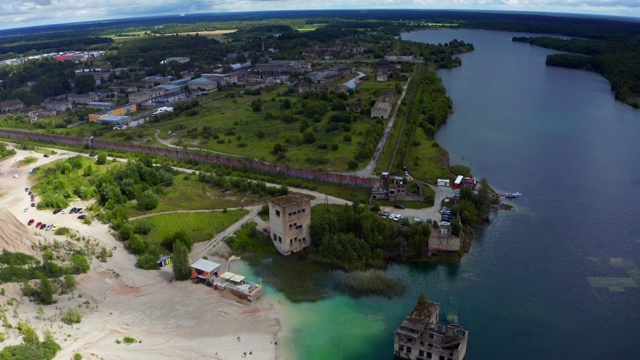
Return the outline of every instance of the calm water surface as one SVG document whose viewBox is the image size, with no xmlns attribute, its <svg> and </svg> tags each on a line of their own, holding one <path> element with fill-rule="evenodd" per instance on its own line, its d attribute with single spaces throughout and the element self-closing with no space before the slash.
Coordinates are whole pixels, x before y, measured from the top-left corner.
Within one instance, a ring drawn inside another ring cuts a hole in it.
<svg viewBox="0 0 640 360">
<path fill-rule="evenodd" d="M 441 303 L 442 318 L 454 315 L 471 332 L 467 359 L 640 359 L 640 224 L 640 112 L 615 101 L 606 80 L 593 73 L 544 66 L 545 58 L 552 51 L 510 41 L 514 33 L 458 30 L 433 30 L 402 35 L 403 39 L 435 43 L 457 39 L 472 42 L 477 50 L 461 56 L 463 67 L 439 72 L 454 103 L 455 112 L 436 139 L 449 150 L 452 162 L 469 164 L 477 176 L 486 176 L 499 191 L 520 191 L 525 195 L 514 201 L 517 211 L 499 213 L 474 242 L 471 250 L 459 263 L 443 261 L 435 264 L 391 265 L 387 273 L 405 278 L 409 288 L 405 296 L 391 300 L 377 297 L 355 299 L 339 295 L 314 304 L 290 304 L 282 295 L 267 287 L 267 296 L 279 303 L 284 313 L 282 341 L 288 359 L 392 359 L 394 330 L 413 307 L 420 291 L 425 291 L 428 297 Z"/>
</svg>

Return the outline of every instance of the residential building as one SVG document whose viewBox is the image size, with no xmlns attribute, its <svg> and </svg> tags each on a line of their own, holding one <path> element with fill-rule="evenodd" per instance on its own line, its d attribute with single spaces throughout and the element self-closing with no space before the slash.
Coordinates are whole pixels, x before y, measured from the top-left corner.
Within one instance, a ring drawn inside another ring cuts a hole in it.
<svg viewBox="0 0 640 360">
<path fill-rule="evenodd" d="M 90 102 L 98 100 L 98 98 L 89 94 L 69 94 L 71 95 L 67 95 L 67 100 L 72 103 L 75 104 L 89 104 Z"/>
<path fill-rule="evenodd" d="M 310 230 L 311 218 L 311 204 L 310 200 L 298 195 L 286 195 L 269 200 L 270 230 L 272 240 L 276 248 L 281 254 L 286 255 L 303 250 L 311 244 Z"/>
<path fill-rule="evenodd" d="M 91 108 L 102 109 L 104 110 L 114 108 L 115 106 L 116 105 L 112 102 L 99 102 L 95 101 L 88 104 L 87 103 L 87 107 Z"/>
<path fill-rule="evenodd" d="M 187 84 L 190 89 L 193 90 L 209 91 L 218 89 L 217 88 L 217 82 L 215 81 L 210 80 L 204 77 L 200 77 L 189 81 Z"/>
<path fill-rule="evenodd" d="M 159 85 L 163 85 L 168 83 L 173 80 L 173 76 L 149 76 L 145 78 L 141 80 L 141 81 L 144 86 L 144 87 L 149 88 Z"/>
<path fill-rule="evenodd" d="M 387 179 L 388 185 L 387 184 L 388 192 L 388 197 L 390 201 L 403 200 L 407 195 L 407 186 L 402 177 L 396 176 Z"/>
<path fill-rule="evenodd" d="M 138 87 L 134 85 L 130 85 L 126 86 L 116 86 L 110 87 L 111 90 L 118 93 L 125 94 L 133 93 L 138 91 Z"/>
<path fill-rule="evenodd" d="M 47 110 L 53 110 L 59 112 L 63 112 L 67 110 L 71 109 L 71 104 L 67 101 L 47 101 L 43 104 Z"/>
<path fill-rule="evenodd" d="M 350 103 L 346 106 L 346 110 L 349 111 L 351 111 L 359 113 L 362 109 L 363 108 L 362 103 L 358 101 L 359 102 L 354 102 Z"/>
<path fill-rule="evenodd" d="M 439 316 L 439 304 L 425 299 L 420 299 L 411 314 L 410 313 L 395 331 L 394 344 L 394 358 L 401 359 L 420 360 L 424 359 L 445 360 L 463 360 L 466 354 L 469 333 L 457 324 L 444 325 L 438 324 Z"/>
<path fill-rule="evenodd" d="M 156 88 L 151 89 L 139 91 L 131 94 L 129 94 L 129 102 L 132 103 L 139 104 L 145 101 L 150 100 L 163 94 L 167 91 L 163 88 Z"/>
<path fill-rule="evenodd" d="M 155 98 L 153 100 L 154 103 L 161 103 L 174 102 L 186 99 L 187 97 L 186 93 L 178 91 L 174 92 L 166 93 Z"/>
<path fill-rule="evenodd" d="M 25 104 L 19 99 L 9 99 L 11 100 L 1 101 L 0 104 L 0 113 L 10 113 L 25 108 Z"/>
<path fill-rule="evenodd" d="M 229 86 L 238 83 L 238 75 L 235 73 L 221 74 L 217 74 L 213 73 L 215 74 L 204 74 L 201 76 L 210 80 L 215 81 L 221 86 Z"/>
</svg>

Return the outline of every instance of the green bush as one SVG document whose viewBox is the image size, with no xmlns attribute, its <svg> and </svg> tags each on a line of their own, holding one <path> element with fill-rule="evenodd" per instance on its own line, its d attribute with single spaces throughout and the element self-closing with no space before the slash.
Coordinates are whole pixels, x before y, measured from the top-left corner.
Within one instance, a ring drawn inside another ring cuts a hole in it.
<svg viewBox="0 0 640 360">
<path fill-rule="evenodd" d="M 82 320 L 82 316 L 78 311 L 74 309 L 69 309 L 71 310 L 66 311 L 63 316 L 62 319 L 63 322 L 70 325 L 80 323 Z"/>
<path fill-rule="evenodd" d="M 139 268 L 147 270 L 155 270 L 159 269 L 157 262 L 158 257 L 148 253 L 145 253 L 137 258 L 136 265 Z"/>
<path fill-rule="evenodd" d="M 126 344 L 131 344 L 136 342 L 136 339 L 132 337 L 128 336 L 126 336 L 123 338 L 123 342 Z"/>
<path fill-rule="evenodd" d="M 87 259 L 83 254 L 79 253 L 74 253 L 71 258 L 71 264 L 69 269 L 72 274 L 78 274 L 85 273 L 91 268 Z"/>
</svg>

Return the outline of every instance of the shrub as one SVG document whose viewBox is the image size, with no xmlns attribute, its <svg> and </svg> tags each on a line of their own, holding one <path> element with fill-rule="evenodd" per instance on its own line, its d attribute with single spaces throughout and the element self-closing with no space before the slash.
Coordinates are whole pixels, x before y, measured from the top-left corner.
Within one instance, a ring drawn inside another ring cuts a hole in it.
<svg viewBox="0 0 640 360">
<path fill-rule="evenodd" d="M 343 141 L 346 142 L 351 142 L 352 140 L 352 138 L 350 134 L 345 134 L 343 137 Z"/>
<path fill-rule="evenodd" d="M 335 151 L 338 150 L 339 146 L 339 145 L 334 143 L 334 144 L 331 145 L 331 150 Z"/>
<path fill-rule="evenodd" d="M 126 336 L 123 338 L 123 342 L 126 344 L 131 344 L 136 342 L 136 339 L 132 337 L 128 336 Z"/>
<path fill-rule="evenodd" d="M 66 311 L 63 316 L 62 319 L 63 322 L 69 325 L 76 324 L 80 323 L 82 320 L 82 316 L 78 311 L 74 309 L 69 309 L 71 310 Z"/>
<path fill-rule="evenodd" d="M 140 235 L 136 234 L 127 242 L 127 246 L 131 251 L 133 253 L 136 255 L 140 255 L 145 252 L 146 248 L 146 245 Z"/>
<path fill-rule="evenodd" d="M 152 227 L 151 223 L 148 221 L 143 219 L 137 223 L 133 231 L 137 234 L 143 235 L 147 235 L 151 231 Z"/>
<path fill-rule="evenodd" d="M 67 293 L 71 292 L 75 290 L 77 285 L 76 279 L 73 275 L 69 274 L 65 274 L 63 279 L 61 289 L 61 293 Z"/>
<path fill-rule="evenodd" d="M 91 268 L 87 259 L 83 254 L 79 253 L 74 253 L 71 258 L 71 264 L 69 269 L 72 274 L 78 274 L 85 273 Z"/>
<path fill-rule="evenodd" d="M 136 265 L 139 268 L 147 270 L 155 270 L 159 269 L 159 267 L 157 263 L 157 256 L 147 253 L 145 253 L 137 258 Z"/>
</svg>

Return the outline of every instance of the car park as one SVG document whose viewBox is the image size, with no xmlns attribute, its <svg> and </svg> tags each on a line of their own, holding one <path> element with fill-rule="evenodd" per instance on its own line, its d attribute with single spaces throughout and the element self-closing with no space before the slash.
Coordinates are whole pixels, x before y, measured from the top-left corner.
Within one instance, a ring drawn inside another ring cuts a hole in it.
<svg viewBox="0 0 640 360">
<path fill-rule="evenodd" d="M 405 206 L 401 204 L 396 204 L 395 203 L 394 208 L 399 209 L 405 209 Z"/>
<path fill-rule="evenodd" d="M 81 215 L 76 218 L 80 219 L 86 219 L 86 215 Z"/>
<path fill-rule="evenodd" d="M 32 225 L 35 221 L 34 219 L 30 219 L 27 224 L 28 226 Z"/>
<path fill-rule="evenodd" d="M 37 228 L 39 228 L 42 224 L 42 222 L 38 222 L 35 226 Z"/>
<path fill-rule="evenodd" d="M 41 230 L 45 230 L 45 229 L 47 225 L 46 224 L 42 224 L 39 228 Z"/>
</svg>

